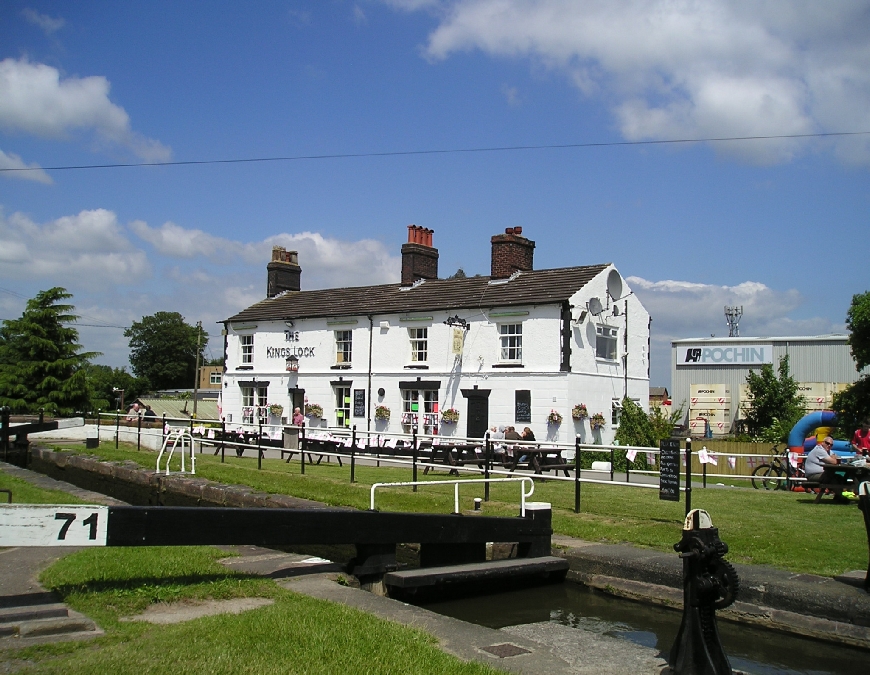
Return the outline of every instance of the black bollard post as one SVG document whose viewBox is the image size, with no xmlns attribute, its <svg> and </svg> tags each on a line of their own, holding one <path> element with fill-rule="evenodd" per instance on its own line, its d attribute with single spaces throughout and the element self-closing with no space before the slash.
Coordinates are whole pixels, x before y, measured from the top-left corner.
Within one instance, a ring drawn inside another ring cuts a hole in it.
<svg viewBox="0 0 870 675">
<path fill-rule="evenodd" d="M 489 431 L 487 431 L 485 435 L 485 446 L 484 469 L 485 479 L 488 481 L 490 477 L 490 465 L 492 454 L 492 445 Z M 485 492 L 484 499 L 486 502 L 490 502 L 490 482 L 485 482 L 484 487 Z"/>
<path fill-rule="evenodd" d="M 863 513 L 864 521 L 868 539 L 868 547 L 870 547 L 870 482 L 865 481 L 859 484 L 857 492 L 859 499 L 859 508 Z M 870 594 L 870 559 L 868 559 L 868 567 L 864 582 L 864 590 Z"/>
<path fill-rule="evenodd" d="M 614 450 L 612 447 L 610 450 L 610 482 L 614 482 Z"/>
<path fill-rule="evenodd" d="M 115 449 L 118 449 L 119 445 L 119 433 L 120 417 L 120 413 L 116 411 L 116 418 L 115 441 Z"/>
<path fill-rule="evenodd" d="M 682 532 L 682 540 L 673 546 L 683 560 L 683 612 L 681 624 L 670 654 L 669 663 L 673 675 L 731 675 L 733 671 L 722 646 L 716 621 L 715 610 L 727 607 L 733 603 L 739 590 L 739 579 L 735 570 L 724 558 L 728 551 L 728 545 L 718 537 L 718 529 L 713 527 L 709 514 L 702 510 L 694 510 L 687 515 Z"/>
<path fill-rule="evenodd" d="M 355 460 L 356 438 L 356 424 L 352 428 L 351 445 L 350 480 L 351 484 L 355 482 Z"/>
<path fill-rule="evenodd" d="M 307 449 L 307 440 L 303 434 L 300 445 L 301 475 L 305 475 L 305 453 Z"/>
<path fill-rule="evenodd" d="M 8 450 L 10 426 L 10 415 L 11 409 L 5 405 L 4 407 L 0 408 L 0 442 L 2 442 L 4 462 L 8 462 Z"/>
<path fill-rule="evenodd" d="M 262 419 L 259 420 L 257 439 L 257 444 L 258 470 L 261 470 L 262 466 L 262 459 L 263 455 L 262 444 Z"/>
<path fill-rule="evenodd" d="M 101 415 L 101 409 L 98 409 L 97 414 L 97 440 L 99 446 L 100 433 Z"/>
<path fill-rule="evenodd" d="M 415 424 L 412 429 L 412 480 L 415 484 L 417 481 L 417 467 L 418 453 L 417 430 Z M 417 484 L 412 487 L 413 492 L 417 492 Z"/>
<path fill-rule="evenodd" d="M 137 418 L 137 451 L 141 451 L 141 435 L 142 421 L 143 415 L 138 413 Z"/>
<path fill-rule="evenodd" d="M 685 456 L 686 464 L 686 479 L 685 483 L 686 503 L 686 515 L 688 516 L 691 510 L 692 480 L 692 462 L 691 439 L 687 439 L 686 442 Z"/>
<path fill-rule="evenodd" d="M 225 463 L 225 447 L 226 429 L 226 425 L 225 418 L 221 418 L 221 440 L 220 445 L 221 463 Z"/>
<path fill-rule="evenodd" d="M 574 488 L 575 486 L 574 512 L 579 514 L 581 506 L 581 494 L 580 471 L 580 435 L 575 436 L 575 483 Z"/>
</svg>

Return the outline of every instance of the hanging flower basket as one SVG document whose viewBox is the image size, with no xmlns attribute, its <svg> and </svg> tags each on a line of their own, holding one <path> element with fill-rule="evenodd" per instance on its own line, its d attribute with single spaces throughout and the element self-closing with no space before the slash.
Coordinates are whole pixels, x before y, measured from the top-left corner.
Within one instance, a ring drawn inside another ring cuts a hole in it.
<svg viewBox="0 0 870 675">
<path fill-rule="evenodd" d="M 548 424 L 555 425 L 559 425 L 563 421 L 563 417 L 561 413 L 552 408 L 547 418 Z"/>
<path fill-rule="evenodd" d="M 451 424 L 456 424 L 459 420 L 460 414 L 458 410 L 454 408 L 449 408 L 442 411 L 441 416 L 442 423 Z"/>
<path fill-rule="evenodd" d="M 590 424 L 592 429 L 595 430 L 603 428 L 605 425 L 605 419 L 602 413 L 595 413 L 590 419 Z"/>
<path fill-rule="evenodd" d="M 588 411 L 586 405 L 582 403 L 575 405 L 572 409 L 572 418 L 575 420 L 582 420 L 588 418 Z"/>
<path fill-rule="evenodd" d="M 318 404 L 305 404 L 305 416 L 312 418 L 322 418 L 323 414 L 322 406 Z"/>
<path fill-rule="evenodd" d="M 374 416 L 376 420 L 381 420 L 385 421 L 390 419 L 391 412 L 389 407 L 381 405 L 376 406 Z"/>
<path fill-rule="evenodd" d="M 276 417 L 280 417 L 283 413 L 284 407 L 280 404 L 269 404 L 269 410 L 270 414 Z"/>
</svg>

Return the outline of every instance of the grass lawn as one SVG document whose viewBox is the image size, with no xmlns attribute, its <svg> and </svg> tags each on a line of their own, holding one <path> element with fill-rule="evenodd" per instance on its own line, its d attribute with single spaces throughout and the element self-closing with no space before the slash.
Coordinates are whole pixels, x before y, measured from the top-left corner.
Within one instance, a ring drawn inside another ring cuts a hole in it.
<svg viewBox="0 0 870 675">
<path fill-rule="evenodd" d="M 215 561 L 227 554 L 210 547 L 88 549 L 65 557 L 41 575 L 43 584 L 60 592 L 69 605 L 95 619 L 108 634 L 89 642 L 61 643 L 0 652 L 0 671 L 3 661 L 31 664 L 22 673 L 94 674 L 191 673 L 283 673 L 332 675 L 336 673 L 444 673 L 450 675 L 495 675 L 500 672 L 481 664 L 465 663 L 440 651 L 432 637 L 423 632 L 386 621 L 342 605 L 310 598 L 280 588 L 271 580 L 234 573 Z M 119 620 L 138 613 L 152 603 L 186 599 L 266 597 L 276 600 L 271 606 L 235 615 L 218 615 L 166 626 Z"/>
<path fill-rule="evenodd" d="M 730 548 L 729 559 L 734 562 L 770 565 L 798 572 L 832 575 L 848 570 L 867 568 L 867 537 L 861 512 L 856 507 L 831 504 L 830 499 L 816 506 L 811 495 L 781 491 L 710 487 L 693 489 L 692 506 L 707 510 Z M 533 500 L 552 503 L 554 531 L 587 540 L 634 544 L 670 552 L 678 540 L 686 503 L 660 501 L 657 490 L 583 483 L 581 514 L 574 514 L 574 483 L 552 481 L 536 482 Z M 208 453 L 197 456 L 197 476 L 225 483 L 246 485 L 263 492 L 287 494 L 337 505 L 368 509 L 371 483 L 411 480 L 411 468 L 357 466 L 355 484 L 349 484 L 349 467 L 335 464 L 307 465 L 304 477 L 297 461 L 264 460 L 260 471 L 254 458 L 227 457 L 225 464 Z M 453 507 L 453 486 L 430 486 L 413 493 L 409 487 L 379 490 L 376 503 L 381 510 L 428 512 L 451 512 Z M 483 507 L 485 513 L 496 515 L 516 515 L 519 501 L 519 484 L 492 485 L 492 500 Z M 118 451 L 107 444 L 88 452 L 109 460 L 132 460 L 153 469 L 157 453 L 122 445 Z M 483 497 L 483 485 L 471 485 L 461 488 L 461 509 L 471 509 L 474 496 Z M 446 470 L 424 477 L 420 469 L 418 479 L 446 479 Z"/>
<path fill-rule="evenodd" d="M 0 489 L 7 489 L 12 491 L 13 503 L 42 503 L 65 504 L 79 504 L 83 503 L 80 499 L 65 492 L 39 488 L 26 481 L 14 477 L 0 471 Z M 0 496 L 0 504 L 5 504 L 8 496 L 3 492 Z"/>
</svg>

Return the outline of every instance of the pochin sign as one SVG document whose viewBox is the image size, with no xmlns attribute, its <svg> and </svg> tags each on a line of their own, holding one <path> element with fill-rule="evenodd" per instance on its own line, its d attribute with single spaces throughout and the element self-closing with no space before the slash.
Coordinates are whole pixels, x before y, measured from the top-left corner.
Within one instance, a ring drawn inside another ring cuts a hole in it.
<svg viewBox="0 0 870 675">
<path fill-rule="evenodd" d="M 698 345 L 694 346 L 681 346 L 678 355 L 677 366 L 726 365 L 733 365 L 737 366 L 773 364 L 772 344 L 747 344 L 716 347 Z"/>
</svg>

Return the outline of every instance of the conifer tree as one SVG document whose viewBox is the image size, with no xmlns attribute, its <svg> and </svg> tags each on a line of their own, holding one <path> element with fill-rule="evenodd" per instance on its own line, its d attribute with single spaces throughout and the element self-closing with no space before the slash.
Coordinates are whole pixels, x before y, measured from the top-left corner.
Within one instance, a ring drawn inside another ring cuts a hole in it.
<svg viewBox="0 0 870 675">
<path fill-rule="evenodd" d="M 83 368 L 91 358 L 98 356 L 98 352 L 82 352 L 77 329 L 69 325 L 78 319 L 71 304 L 58 304 L 73 297 L 64 288 L 55 287 L 38 293 L 35 298 L 29 300 L 23 313 L 19 319 L 4 320 L 0 332 L 0 405 L 9 406 L 14 413 L 37 412 L 41 407 L 49 414 L 67 415 L 86 410 L 89 400 L 89 389 Z"/>
</svg>

